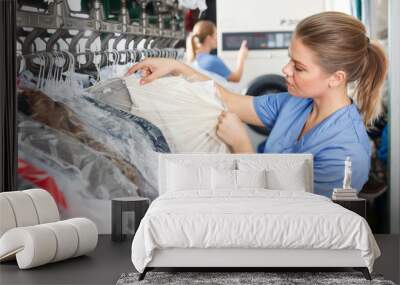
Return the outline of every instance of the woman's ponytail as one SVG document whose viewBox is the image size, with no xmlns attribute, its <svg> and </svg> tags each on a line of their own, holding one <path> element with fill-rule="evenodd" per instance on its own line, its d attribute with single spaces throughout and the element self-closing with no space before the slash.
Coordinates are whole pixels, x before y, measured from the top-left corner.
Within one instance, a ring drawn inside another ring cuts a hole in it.
<svg viewBox="0 0 400 285">
<path fill-rule="evenodd" d="M 213 22 L 205 20 L 200 20 L 202 21 L 199 21 L 194 25 L 192 33 L 190 33 L 186 40 L 186 57 L 189 64 L 193 62 L 196 58 L 197 49 L 198 49 L 200 45 L 204 42 L 207 37 L 208 36 L 212 36 L 215 32 L 216 31 L 216 27 Z"/>
<path fill-rule="evenodd" d="M 196 48 L 197 50 L 196 41 L 196 36 L 192 31 L 187 38 L 186 43 L 186 55 L 188 63 L 192 63 L 195 60 L 196 56 Z"/>
<path fill-rule="evenodd" d="M 382 87 L 386 76 L 387 66 L 388 65 L 386 56 L 382 48 L 377 43 L 369 43 L 363 70 L 356 84 L 355 99 L 362 115 L 365 123 L 367 127 L 371 127 L 376 119 L 379 117 L 382 107 L 381 102 L 382 92 Z"/>
</svg>

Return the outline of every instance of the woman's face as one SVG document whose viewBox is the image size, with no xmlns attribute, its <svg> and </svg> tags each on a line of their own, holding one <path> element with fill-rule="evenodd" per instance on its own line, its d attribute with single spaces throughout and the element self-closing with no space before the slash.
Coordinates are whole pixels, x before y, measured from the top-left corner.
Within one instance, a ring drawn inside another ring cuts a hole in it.
<svg viewBox="0 0 400 285">
<path fill-rule="evenodd" d="M 212 49 L 216 49 L 217 47 L 217 33 L 216 29 L 215 29 L 213 34 L 209 37 L 210 39 L 210 44 Z"/>
<path fill-rule="evenodd" d="M 297 39 L 294 37 L 289 48 L 289 53 L 290 61 L 284 66 L 282 70 L 285 76 L 289 93 L 294 96 L 306 98 L 315 98 L 324 94 L 328 89 L 328 80 L 330 75 L 323 71 L 321 67 L 318 64 L 314 54 L 309 48 L 302 44 L 301 40 Z"/>
</svg>

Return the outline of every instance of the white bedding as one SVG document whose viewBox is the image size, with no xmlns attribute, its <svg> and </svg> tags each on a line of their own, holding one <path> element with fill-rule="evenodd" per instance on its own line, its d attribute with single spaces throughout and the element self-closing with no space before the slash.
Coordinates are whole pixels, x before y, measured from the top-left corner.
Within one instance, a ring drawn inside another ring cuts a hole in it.
<svg viewBox="0 0 400 285">
<path fill-rule="evenodd" d="M 370 271 L 376 258 L 380 256 L 380 251 L 367 222 L 360 216 L 332 202 L 327 198 L 309 193 L 296 191 L 284 191 L 260 189 L 249 189 L 234 192 L 224 191 L 208 195 L 203 191 L 200 197 L 197 191 L 168 192 L 153 201 L 147 213 L 141 222 L 132 244 L 132 261 L 136 269 L 141 273 L 152 259 L 154 249 L 177 248 L 269 248 L 280 249 L 284 248 L 293 249 L 356 249 L 361 251 L 361 255 Z"/>
</svg>

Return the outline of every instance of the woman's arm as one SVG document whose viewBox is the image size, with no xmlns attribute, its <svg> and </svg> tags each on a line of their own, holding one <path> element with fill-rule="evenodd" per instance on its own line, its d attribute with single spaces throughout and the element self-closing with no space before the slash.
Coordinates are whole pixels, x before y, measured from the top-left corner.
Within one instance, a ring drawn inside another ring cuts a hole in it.
<svg viewBox="0 0 400 285">
<path fill-rule="evenodd" d="M 253 96 L 245 96 L 238 94 L 233 93 L 229 91 L 220 85 L 216 84 L 217 91 L 228 111 L 235 113 L 240 119 L 242 121 L 246 123 L 255 125 L 260 126 L 264 126 L 262 122 L 257 115 L 253 105 Z"/>
<path fill-rule="evenodd" d="M 228 81 L 233 82 L 240 82 L 243 73 L 244 65 L 244 61 L 238 61 L 237 65 L 235 70 L 231 72 L 227 79 Z"/>
<path fill-rule="evenodd" d="M 154 58 L 148 58 L 128 69 L 128 74 L 132 74 L 140 70 L 142 73 L 141 84 L 146 84 L 156 79 L 169 74 L 176 75 L 182 75 L 188 79 L 191 80 L 203 81 L 210 80 L 210 78 L 187 65 L 178 61 L 172 59 Z M 227 90 L 215 82 L 216 89 L 219 95 L 224 104 L 229 111 L 237 114 L 241 121 L 255 125 L 263 126 L 263 124 L 256 113 L 253 104 L 253 97 L 236 94 Z"/>
<path fill-rule="evenodd" d="M 156 79 L 160 78 L 167 75 L 182 75 L 188 79 L 198 81 L 203 81 L 210 80 L 210 78 L 187 65 L 183 63 L 173 59 L 159 58 L 146 58 L 146 59 L 132 66 L 128 71 L 126 75 L 130 75 L 138 71 L 141 71 L 141 76 L 140 83 L 145 84 L 149 83 Z"/>
<path fill-rule="evenodd" d="M 246 59 L 248 54 L 247 41 L 243 41 L 240 48 L 238 55 L 237 61 L 236 68 L 229 76 L 227 79 L 228 81 L 235 82 L 239 82 L 241 79 L 243 74 L 244 66 L 245 59 Z"/>
</svg>

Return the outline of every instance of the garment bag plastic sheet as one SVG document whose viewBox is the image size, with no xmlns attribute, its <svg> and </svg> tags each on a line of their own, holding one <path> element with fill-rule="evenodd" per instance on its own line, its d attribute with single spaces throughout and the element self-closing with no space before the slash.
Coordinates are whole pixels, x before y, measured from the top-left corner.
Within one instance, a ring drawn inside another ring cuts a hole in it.
<svg viewBox="0 0 400 285">
<path fill-rule="evenodd" d="M 132 165 L 124 161 L 124 159 L 117 153 L 111 151 L 109 147 L 98 142 L 95 138 L 91 137 L 87 134 L 82 126 L 82 124 L 71 109 L 64 104 L 53 100 L 40 91 L 27 91 L 21 92 L 18 97 L 18 110 L 31 117 L 36 121 L 44 124 L 49 127 L 60 131 L 74 138 L 94 151 L 108 159 L 130 180 L 137 185 L 138 175 L 136 168 Z"/>
<path fill-rule="evenodd" d="M 71 108 L 82 123 L 84 128 L 89 135 L 96 138 L 96 140 L 109 147 L 115 152 L 122 156 L 127 161 L 136 167 L 143 179 L 139 179 L 138 187 L 143 195 L 152 199 L 158 196 L 157 187 L 157 179 L 158 157 L 156 152 L 157 148 L 154 143 L 162 139 L 162 134 L 158 133 L 154 128 L 152 132 L 148 132 L 149 126 L 145 127 L 136 123 L 129 117 L 117 116 L 115 109 L 106 108 L 107 106 L 95 101 L 83 92 L 75 92 L 71 95 L 71 91 L 65 90 L 70 96 L 60 93 L 49 93 L 49 96 L 58 101 L 62 102 Z M 164 144 L 162 150 L 168 151 Z M 58 91 L 63 93 L 63 90 Z"/>
<path fill-rule="evenodd" d="M 87 198 L 109 200 L 114 197 L 137 196 L 137 186 L 125 176 L 117 166 L 100 152 L 96 151 L 72 137 L 58 130 L 50 128 L 40 123 L 25 118 L 18 126 L 20 131 L 18 135 L 19 142 L 30 145 L 56 160 L 62 165 L 67 166 L 75 171 L 81 178 L 82 184 L 79 189 L 73 189 L 74 192 L 79 194 L 82 198 Z"/>
<path fill-rule="evenodd" d="M 26 118 L 18 124 L 20 132 L 18 136 L 19 157 L 49 174 L 54 180 L 66 199 L 67 208 L 59 207 L 63 218 L 70 218 L 78 216 L 83 216 L 93 220 L 101 233 L 109 233 L 111 212 L 110 201 L 113 197 L 137 196 L 137 186 L 126 177 L 115 164 L 100 153 L 83 144 L 74 138 L 60 131 L 48 127 L 32 120 Z"/>
<path fill-rule="evenodd" d="M 93 98 L 104 103 L 126 112 L 129 112 L 132 106 L 129 92 L 127 88 L 123 79 L 119 78 L 115 78 L 106 80 L 99 82 L 93 86 L 85 90 L 90 93 Z"/>
<path fill-rule="evenodd" d="M 162 134 L 159 129 L 147 121 L 143 119 L 122 111 L 96 99 L 72 81 L 71 84 L 48 84 L 41 90 L 53 100 L 64 104 L 73 111 L 87 135 L 96 139 L 96 141 L 108 147 L 112 152 L 116 153 L 126 161 L 137 168 L 140 176 L 138 183 L 139 191 L 141 195 L 153 199 L 158 196 L 157 188 L 157 179 L 158 157 L 156 152 L 169 152 L 169 148 Z M 28 86 L 22 79 L 20 87 Z"/>
</svg>

